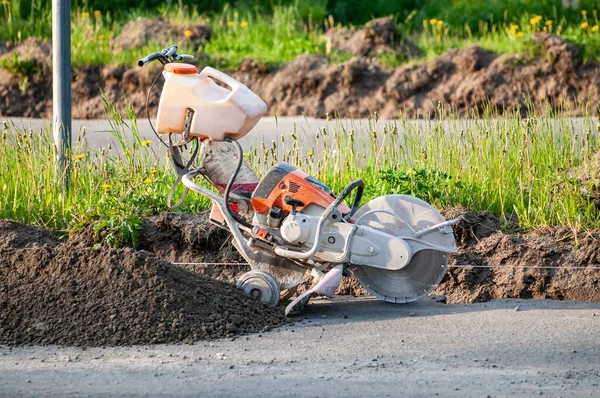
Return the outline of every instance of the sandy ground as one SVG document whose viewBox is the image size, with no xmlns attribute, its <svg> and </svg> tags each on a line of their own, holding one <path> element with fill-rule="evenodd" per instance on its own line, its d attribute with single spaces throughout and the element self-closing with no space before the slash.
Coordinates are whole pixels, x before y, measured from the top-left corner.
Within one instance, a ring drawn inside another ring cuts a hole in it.
<svg viewBox="0 0 600 398">
<path fill-rule="evenodd" d="M 542 300 L 503 300 L 467 305 L 446 305 L 431 298 L 407 305 L 392 305 L 368 298 L 355 299 L 341 297 L 331 300 L 316 300 L 295 324 L 275 331 L 227 340 L 181 345 L 140 346 L 115 348 L 31 347 L 0 347 L 0 396 L 245 396 L 327 397 L 340 396 L 426 396 L 483 397 L 544 395 L 552 397 L 597 396 L 600 391 L 600 304 Z"/>
</svg>

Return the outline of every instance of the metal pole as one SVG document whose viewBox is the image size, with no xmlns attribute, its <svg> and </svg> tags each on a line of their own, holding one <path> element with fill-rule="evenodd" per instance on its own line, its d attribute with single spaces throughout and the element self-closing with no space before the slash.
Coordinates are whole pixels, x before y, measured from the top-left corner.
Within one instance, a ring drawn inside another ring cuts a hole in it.
<svg viewBox="0 0 600 398">
<path fill-rule="evenodd" d="M 71 81 L 72 77 L 71 66 L 71 43 L 70 0 L 52 0 L 52 32 L 53 54 L 53 134 L 57 149 L 58 175 L 62 177 L 66 187 L 69 173 L 66 155 L 71 147 L 71 108 L 72 104 Z"/>
</svg>

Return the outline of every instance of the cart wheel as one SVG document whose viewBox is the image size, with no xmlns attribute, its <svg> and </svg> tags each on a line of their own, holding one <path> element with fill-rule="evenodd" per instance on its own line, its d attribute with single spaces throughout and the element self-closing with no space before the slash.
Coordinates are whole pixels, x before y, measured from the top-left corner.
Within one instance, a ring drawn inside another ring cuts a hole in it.
<svg viewBox="0 0 600 398">
<path fill-rule="evenodd" d="M 242 275 L 237 281 L 236 286 L 241 289 L 247 296 L 259 299 L 262 302 L 275 307 L 279 301 L 280 293 L 280 289 L 276 280 L 271 274 L 263 271 L 251 271 Z"/>
</svg>

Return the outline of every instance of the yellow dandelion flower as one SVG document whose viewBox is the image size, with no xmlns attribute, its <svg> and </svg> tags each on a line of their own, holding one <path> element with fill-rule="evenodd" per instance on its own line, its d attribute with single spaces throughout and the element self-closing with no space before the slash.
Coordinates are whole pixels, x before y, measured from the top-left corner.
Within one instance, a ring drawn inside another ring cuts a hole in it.
<svg viewBox="0 0 600 398">
<path fill-rule="evenodd" d="M 105 189 L 111 189 L 112 187 L 112 185 L 110 184 L 102 184 L 102 188 Z"/>
<path fill-rule="evenodd" d="M 517 34 L 516 32 L 516 37 L 519 38 L 523 37 L 524 36 L 524 32 L 518 32 Z"/>
<path fill-rule="evenodd" d="M 438 20 L 437 23 L 438 26 L 440 26 L 444 24 L 444 21 L 442 20 Z"/>
<path fill-rule="evenodd" d="M 581 26 L 581 29 L 587 29 L 589 25 L 590 24 L 586 21 L 585 21 L 583 22 L 582 22 L 580 26 Z"/>
<path fill-rule="evenodd" d="M 147 184 L 148 184 L 152 183 L 152 179 L 150 178 L 146 178 L 143 182 Z"/>
<path fill-rule="evenodd" d="M 232 27 L 236 24 L 232 21 L 229 21 L 228 24 L 229 27 Z"/>
<path fill-rule="evenodd" d="M 417 174 L 415 170 L 411 169 L 407 171 L 407 175 L 408 173 L 411 177 L 416 175 Z"/>
<path fill-rule="evenodd" d="M 581 15 L 585 17 L 587 14 L 587 10 L 582 10 L 581 13 Z"/>
<path fill-rule="evenodd" d="M 513 24 L 512 24 L 510 29 L 514 31 L 517 31 L 519 29 L 519 25 Z"/>
<path fill-rule="evenodd" d="M 310 157 L 312 157 L 314 154 L 314 152 L 312 151 L 310 151 L 306 154 Z"/>
<path fill-rule="evenodd" d="M 85 154 L 78 154 L 74 157 L 76 160 L 80 160 L 84 158 L 85 158 Z"/>
<path fill-rule="evenodd" d="M 551 26 L 553 24 L 553 20 L 546 20 L 545 23 L 546 26 Z"/>
<path fill-rule="evenodd" d="M 432 26 L 433 25 L 437 24 L 437 19 L 433 18 L 435 19 L 430 19 L 429 22 Z"/>
<path fill-rule="evenodd" d="M 245 28 L 248 26 L 248 22 L 246 21 L 244 21 L 240 23 L 240 27 Z"/>
<path fill-rule="evenodd" d="M 101 11 L 99 10 L 95 10 L 94 13 L 95 16 L 101 16 Z"/>
<path fill-rule="evenodd" d="M 534 17 L 530 19 L 530 23 L 531 25 L 535 25 L 539 23 L 542 18 L 541 16 L 534 16 Z"/>
<path fill-rule="evenodd" d="M 151 174 L 155 174 L 158 172 L 156 171 L 158 170 L 154 169 L 150 171 Z"/>
<path fill-rule="evenodd" d="M 153 142 L 150 140 L 145 140 L 141 142 L 142 147 L 143 146 L 147 146 L 151 144 Z"/>
<path fill-rule="evenodd" d="M 100 34 L 98 37 L 99 40 L 103 40 L 105 39 L 105 35 L 104 34 Z"/>
<path fill-rule="evenodd" d="M 189 37 L 191 37 L 193 33 L 192 32 L 191 30 L 187 29 L 184 32 L 184 36 Z"/>
<path fill-rule="evenodd" d="M 591 29 L 592 32 L 594 32 L 598 31 L 599 27 L 598 25 L 594 25 Z"/>
<path fill-rule="evenodd" d="M 89 12 L 82 12 L 81 15 L 81 17 L 86 18 L 88 18 L 90 16 Z"/>
</svg>

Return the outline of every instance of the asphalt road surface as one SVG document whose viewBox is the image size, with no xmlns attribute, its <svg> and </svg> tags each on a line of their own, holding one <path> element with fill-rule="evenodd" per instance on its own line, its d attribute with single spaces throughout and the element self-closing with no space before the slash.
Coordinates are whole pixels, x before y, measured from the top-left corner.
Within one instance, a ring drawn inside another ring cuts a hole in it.
<svg viewBox="0 0 600 398">
<path fill-rule="evenodd" d="M 395 124 L 401 132 L 407 128 L 420 127 L 425 133 L 429 128 L 430 120 L 412 120 L 408 121 L 388 120 L 380 120 L 376 123 L 366 119 L 335 119 L 331 121 L 299 116 L 297 117 L 263 117 L 253 129 L 240 141 L 244 148 L 255 147 L 263 141 L 268 147 L 273 140 L 278 141 L 289 133 L 295 132 L 299 138 L 300 144 L 313 142 L 304 138 L 311 137 L 322 128 L 329 127 L 330 131 L 334 127 L 343 128 L 347 131 L 353 129 L 358 132 L 358 139 L 367 140 L 372 127 L 376 124 L 380 132 L 384 126 L 390 127 Z M 77 137 L 85 128 L 87 144 L 91 149 L 107 148 L 110 142 L 113 141 L 113 149 L 115 140 L 110 133 L 110 123 L 105 120 L 74 120 L 72 125 L 73 137 Z M 12 118 L 6 118 L 0 117 L 0 122 L 5 121 L 13 123 L 19 127 L 30 128 L 37 131 L 43 128 L 51 128 L 50 121 L 42 119 Z M 137 121 L 140 134 L 143 140 L 150 139 L 154 148 L 158 148 L 159 143 L 146 118 L 141 118 Z M 467 129 L 475 124 L 480 125 L 486 121 L 470 120 L 444 121 L 444 126 L 448 130 L 458 131 L 462 128 Z M 594 126 L 586 126 L 583 118 L 573 118 L 566 120 L 575 131 L 596 130 L 597 118 L 589 118 Z M 557 135 L 560 132 L 560 122 L 556 120 L 551 120 L 556 126 Z"/>
<path fill-rule="evenodd" d="M 600 396 L 600 304 L 542 300 L 503 300 L 467 305 L 446 305 L 431 297 L 412 304 L 395 305 L 368 298 L 339 297 L 331 300 L 316 300 L 296 323 L 278 330 L 231 339 L 185 345 L 170 345 L 94 348 L 55 347 L 0 347 L 0 396 L 15 397 L 123 396 L 282 397 L 479 397 L 534 396 L 561 397 Z"/>
</svg>

